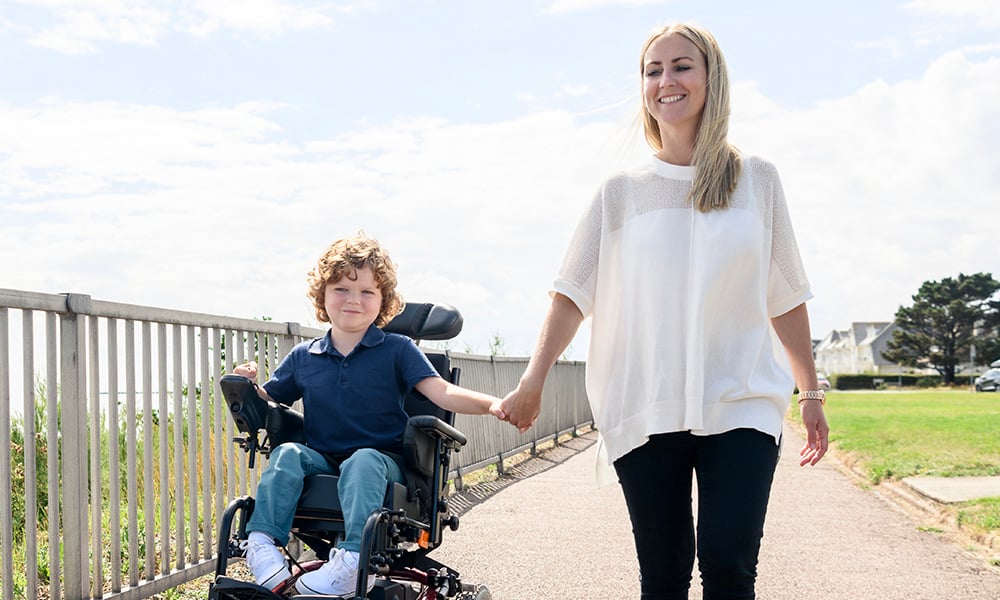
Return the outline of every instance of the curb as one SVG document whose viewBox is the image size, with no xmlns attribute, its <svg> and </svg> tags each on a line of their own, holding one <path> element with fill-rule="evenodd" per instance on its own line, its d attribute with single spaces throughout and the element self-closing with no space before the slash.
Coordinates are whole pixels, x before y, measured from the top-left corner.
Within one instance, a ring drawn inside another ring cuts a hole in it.
<svg viewBox="0 0 1000 600">
<path fill-rule="evenodd" d="M 839 469 L 854 480 L 861 487 L 869 491 L 898 510 L 908 514 L 916 512 L 938 524 L 946 526 L 964 540 L 979 545 L 984 553 L 1000 550 L 1000 536 L 974 532 L 962 527 L 952 513 L 947 509 L 947 505 L 921 493 L 914 488 L 898 481 L 883 481 L 878 484 L 873 484 L 865 472 L 848 456 L 831 447 L 828 455 L 835 459 Z"/>
<path fill-rule="evenodd" d="M 1000 551 L 1000 535 L 974 532 L 962 527 L 944 504 L 899 481 L 883 481 L 877 484 L 873 484 L 866 473 L 857 466 L 857 461 L 831 444 L 826 457 L 834 459 L 836 468 L 851 478 L 863 489 L 867 490 L 897 510 L 911 516 L 915 513 L 931 520 L 937 524 L 945 526 L 964 541 L 979 547 L 979 553 L 986 555 L 992 552 Z M 803 438 L 802 424 L 786 419 L 796 434 Z M 992 564 L 990 556 L 984 556 L 990 567 L 996 569 L 998 565 Z"/>
</svg>

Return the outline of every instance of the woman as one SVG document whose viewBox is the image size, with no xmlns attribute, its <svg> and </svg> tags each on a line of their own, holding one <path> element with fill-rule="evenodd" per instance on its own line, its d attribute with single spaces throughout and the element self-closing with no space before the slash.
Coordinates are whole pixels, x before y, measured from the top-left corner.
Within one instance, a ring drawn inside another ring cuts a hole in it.
<svg viewBox="0 0 1000 600">
<path fill-rule="evenodd" d="M 602 439 L 602 457 L 615 468 L 629 510 L 640 568 L 642 598 L 687 598 L 696 553 L 706 599 L 753 598 L 758 553 L 783 423 L 793 389 L 788 367 L 799 389 L 799 407 L 808 435 L 800 464 L 815 465 L 826 453 L 829 433 L 823 410 L 825 397 L 817 386 L 805 300 L 811 298 L 776 169 L 764 159 L 742 155 L 728 143 L 729 85 L 724 58 L 712 34 L 698 27 L 681 23 L 655 31 L 641 50 L 642 114 L 646 139 L 656 154 L 646 167 L 608 178 L 583 216 L 564 260 L 535 351 L 516 389 L 505 398 L 503 408 L 509 421 L 524 432 L 539 415 L 544 378 L 587 316 L 593 321 L 587 369 L 587 390 Z M 692 472 L 698 481 L 697 544 L 691 498 Z M 778 355 L 771 334 L 773 328 L 785 353 Z"/>
</svg>

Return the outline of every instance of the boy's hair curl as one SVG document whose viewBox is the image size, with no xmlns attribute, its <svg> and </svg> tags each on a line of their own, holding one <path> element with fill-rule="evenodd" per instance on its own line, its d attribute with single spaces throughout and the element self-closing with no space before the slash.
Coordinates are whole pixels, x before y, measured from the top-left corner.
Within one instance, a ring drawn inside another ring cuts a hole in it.
<svg viewBox="0 0 1000 600">
<path fill-rule="evenodd" d="M 367 237 L 362 231 L 356 236 L 335 241 L 318 260 L 316 265 L 308 274 L 307 280 L 308 290 L 307 295 L 313 303 L 317 319 L 321 322 L 330 322 L 325 306 L 325 293 L 327 284 L 336 282 L 345 277 L 351 280 L 357 280 L 357 270 L 366 267 L 370 268 L 382 296 L 380 311 L 374 325 L 382 327 L 402 311 L 404 303 L 402 296 L 396 291 L 397 280 L 396 265 L 382 246 L 374 239 Z"/>
</svg>

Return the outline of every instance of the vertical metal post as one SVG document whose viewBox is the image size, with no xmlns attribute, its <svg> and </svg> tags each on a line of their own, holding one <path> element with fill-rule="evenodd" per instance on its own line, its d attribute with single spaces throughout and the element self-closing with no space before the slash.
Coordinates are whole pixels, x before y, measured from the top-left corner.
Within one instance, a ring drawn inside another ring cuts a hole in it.
<svg viewBox="0 0 1000 600">
<path fill-rule="evenodd" d="M 36 403 L 34 373 L 34 311 L 24 310 L 22 316 L 23 369 L 22 373 L 23 389 L 24 439 L 25 473 L 25 567 L 28 598 L 33 600 L 38 597 L 37 524 L 38 517 L 37 502 L 37 473 L 36 469 L 37 449 L 35 438 L 36 430 Z"/>
<path fill-rule="evenodd" d="M 46 425 L 48 489 L 48 553 L 50 577 L 50 596 L 52 600 L 61 600 L 62 596 L 61 577 L 63 572 L 60 560 L 62 539 L 60 530 L 61 514 L 59 499 L 60 491 L 58 453 L 59 438 L 58 375 L 58 327 L 56 314 L 49 311 L 46 315 Z"/>
<path fill-rule="evenodd" d="M 109 457 L 109 487 L 110 515 L 109 519 L 111 587 L 113 593 L 120 592 L 122 587 L 121 566 L 121 497 L 120 428 L 119 403 L 119 386 L 118 321 L 114 319 L 107 319 L 107 362 Z"/>
<path fill-rule="evenodd" d="M 88 502 L 86 491 L 86 400 L 84 390 L 83 352 L 85 323 L 84 318 L 90 311 L 90 296 L 69 293 L 66 298 L 67 312 L 60 314 L 60 380 L 63 494 L 63 534 L 65 565 L 65 597 L 69 600 L 82 600 L 88 597 L 89 588 L 87 584 L 89 560 L 87 521 Z"/>
<path fill-rule="evenodd" d="M 11 453 L 10 390 L 8 309 L 0 307 L 0 473 L 6 474 L 0 482 L 0 531 L 0 544 L 4 549 L 0 574 L 2 581 L 2 595 L 4 600 L 13 600 L 13 554 L 9 549 L 13 547 L 11 471 Z"/>
<path fill-rule="evenodd" d="M 102 597 L 104 592 L 103 559 L 102 487 L 101 458 L 101 435 L 100 381 L 99 372 L 100 362 L 99 347 L 99 317 L 91 315 L 88 319 L 89 324 L 87 333 L 88 341 L 89 370 L 88 381 L 89 396 L 90 490 L 90 530 L 84 532 L 84 543 L 89 545 L 93 563 L 90 570 L 91 597 L 98 598 Z M 84 453 L 82 461 L 88 456 Z"/>
</svg>

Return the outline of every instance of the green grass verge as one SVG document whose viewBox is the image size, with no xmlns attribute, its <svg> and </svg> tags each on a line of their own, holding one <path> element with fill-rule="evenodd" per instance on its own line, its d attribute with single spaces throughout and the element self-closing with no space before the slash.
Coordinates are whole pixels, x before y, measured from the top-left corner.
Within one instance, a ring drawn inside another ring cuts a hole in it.
<svg viewBox="0 0 1000 600">
<path fill-rule="evenodd" d="M 916 475 L 951 477 L 955 476 L 1000 475 L 1000 394 L 944 390 L 923 391 L 831 392 L 826 412 L 831 426 L 831 440 L 840 451 L 850 454 L 874 483 Z"/>
<path fill-rule="evenodd" d="M 976 393 L 960 390 L 830 392 L 826 412 L 831 428 L 831 441 L 837 452 L 847 455 L 873 484 L 915 475 L 948 477 L 1000 475 L 1000 393 Z M 1000 535 L 1000 497 L 979 499 L 959 504 L 949 508 L 961 529 L 981 534 Z M 798 415 L 794 408 L 788 417 L 797 421 Z"/>
</svg>

